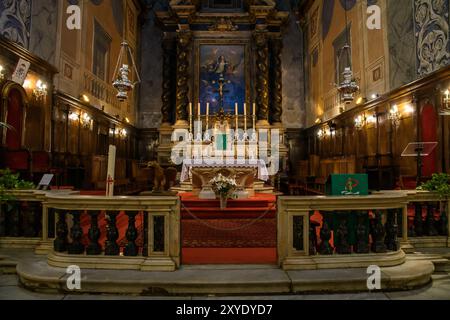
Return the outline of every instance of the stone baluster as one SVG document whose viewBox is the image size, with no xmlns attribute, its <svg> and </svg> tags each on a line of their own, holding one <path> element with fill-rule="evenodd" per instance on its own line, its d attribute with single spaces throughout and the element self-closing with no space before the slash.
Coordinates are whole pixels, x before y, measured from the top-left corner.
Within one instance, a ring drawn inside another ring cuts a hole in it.
<svg viewBox="0 0 450 320">
<path fill-rule="evenodd" d="M 382 253 L 386 252 L 385 237 L 386 234 L 385 229 L 382 222 L 382 214 L 379 210 L 375 214 L 375 218 L 373 219 L 372 238 L 372 251 L 376 253 Z"/>
<path fill-rule="evenodd" d="M 362 254 L 369 253 L 369 242 L 368 213 L 366 212 L 361 212 L 357 214 L 356 238 L 356 242 L 354 251 L 357 253 Z"/>
<path fill-rule="evenodd" d="M 435 207 L 433 203 L 429 202 L 427 204 L 427 209 L 426 222 L 425 227 L 426 225 L 426 235 L 429 236 L 434 236 L 438 235 L 438 233 L 435 226 L 435 221 L 434 217 Z"/>
<path fill-rule="evenodd" d="M 448 224 L 448 215 L 447 211 L 448 205 L 446 200 L 445 202 L 441 202 L 440 205 L 441 211 L 439 225 L 440 225 L 439 230 L 440 228 L 440 235 L 444 236 L 448 236 L 449 235 Z"/>
<path fill-rule="evenodd" d="M 81 241 L 83 235 L 83 231 L 81 227 L 81 212 L 76 211 L 72 211 L 73 221 L 73 225 L 71 229 L 70 230 L 70 234 L 73 242 L 68 245 L 68 253 L 71 254 L 80 254 L 84 253 L 85 248 Z"/>
<path fill-rule="evenodd" d="M 415 207 L 414 224 L 414 232 L 412 236 L 422 236 L 423 234 L 423 229 L 422 210 L 422 204 L 418 202 L 414 203 Z"/>
<path fill-rule="evenodd" d="M 106 214 L 107 223 L 106 230 L 105 254 L 105 255 L 114 256 L 121 254 L 120 253 L 120 248 L 118 244 L 117 245 L 117 241 L 119 237 L 119 232 L 116 224 L 116 220 L 117 216 L 120 213 L 116 212 L 111 212 Z"/>
<path fill-rule="evenodd" d="M 387 217 L 385 227 L 386 231 L 385 244 L 388 250 L 394 251 L 398 251 L 399 247 L 397 239 L 398 232 L 397 215 L 397 209 L 387 210 Z"/>
<path fill-rule="evenodd" d="M 312 222 L 310 218 L 309 225 L 309 255 L 316 255 L 317 253 L 317 238 L 316 229 L 319 225 L 317 222 L 313 221 Z M 314 215 L 314 211 L 311 211 L 309 215 L 309 218 Z"/>
<path fill-rule="evenodd" d="M 65 252 L 67 249 L 67 241 L 68 229 L 66 221 L 66 213 L 63 211 L 57 211 L 57 217 L 58 217 L 56 225 L 56 237 L 54 241 L 54 250 L 57 252 Z"/>
<path fill-rule="evenodd" d="M 138 254 L 138 248 L 135 242 L 138 236 L 138 232 L 136 227 L 135 224 L 135 218 L 137 214 L 136 212 L 126 212 L 126 213 L 128 217 L 128 227 L 126 233 L 127 244 L 126 245 L 124 249 L 124 255 L 127 256 L 137 256 Z"/>
<path fill-rule="evenodd" d="M 340 254 L 350 254 L 351 252 L 351 248 L 349 244 L 349 234 L 348 227 L 347 214 L 345 213 L 341 213 L 343 214 L 339 214 L 339 225 L 336 231 L 335 238 L 335 242 L 336 252 Z"/>
<path fill-rule="evenodd" d="M 100 230 L 98 226 L 98 218 L 99 212 L 95 211 L 90 211 L 89 214 L 91 218 L 91 223 L 90 228 L 88 232 L 88 237 L 90 241 L 86 251 L 88 255 L 97 255 L 101 254 L 102 250 L 102 249 L 98 241 L 100 237 Z"/>
<path fill-rule="evenodd" d="M 323 213 L 322 212 L 323 219 L 323 223 L 320 232 L 321 243 L 319 247 L 319 253 L 323 255 L 332 255 L 334 250 L 330 243 L 331 235 L 331 229 L 329 228 L 327 216 Z"/>
</svg>

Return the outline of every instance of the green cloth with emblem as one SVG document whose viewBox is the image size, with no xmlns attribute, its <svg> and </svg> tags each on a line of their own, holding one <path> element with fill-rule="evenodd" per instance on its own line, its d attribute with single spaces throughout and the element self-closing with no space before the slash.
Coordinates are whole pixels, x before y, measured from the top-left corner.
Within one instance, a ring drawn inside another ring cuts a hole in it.
<svg viewBox="0 0 450 320">
<path fill-rule="evenodd" d="M 368 185 L 368 174 L 331 174 L 327 180 L 326 189 L 326 194 L 332 196 L 351 196 L 360 195 L 364 196 L 369 194 Z"/>
</svg>

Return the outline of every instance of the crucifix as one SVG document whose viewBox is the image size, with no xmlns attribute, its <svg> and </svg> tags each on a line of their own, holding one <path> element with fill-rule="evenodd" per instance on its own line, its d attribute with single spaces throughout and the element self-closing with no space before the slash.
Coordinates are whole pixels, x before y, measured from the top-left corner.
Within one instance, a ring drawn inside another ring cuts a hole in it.
<svg viewBox="0 0 450 320">
<path fill-rule="evenodd" d="M 225 80 L 223 73 L 221 73 L 218 80 L 217 81 L 213 80 L 212 83 L 213 84 L 218 84 L 218 88 L 213 90 L 215 91 L 213 92 L 219 93 L 219 103 L 220 109 L 223 109 L 224 107 L 224 94 L 229 92 L 229 90 L 224 89 L 225 85 L 231 83 L 231 81 L 227 80 Z"/>
</svg>

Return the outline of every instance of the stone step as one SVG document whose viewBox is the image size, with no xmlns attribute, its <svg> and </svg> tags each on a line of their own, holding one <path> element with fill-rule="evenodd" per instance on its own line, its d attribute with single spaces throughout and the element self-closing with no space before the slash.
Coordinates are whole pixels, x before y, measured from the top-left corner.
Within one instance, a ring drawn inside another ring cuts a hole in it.
<svg viewBox="0 0 450 320">
<path fill-rule="evenodd" d="M 252 267 L 230 266 L 225 267 L 192 266 L 184 267 L 174 272 L 145 272 L 129 270 L 102 270 L 82 269 L 82 289 L 77 293 L 100 293 L 150 295 L 210 295 L 251 294 L 281 294 L 292 293 L 355 292 L 367 290 L 367 268 L 350 269 L 307 270 L 297 271 L 284 271 L 274 266 Z M 30 263 L 19 263 L 17 270 L 20 282 L 26 288 L 37 291 L 52 292 L 74 292 L 67 289 L 67 279 L 66 268 L 49 267 L 45 262 L 45 257 Z M 430 282 L 434 267 L 430 261 L 407 261 L 401 265 L 393 267 L 382 267 L 382 290 L 407 290 L 425 285 Z"/>
<path fill-rule="evenodd" d="M 16 267 L 18 263 L 17 261 L 12 260 L 7 257 L 2 257 L 0 260 L 0 274 L 16 274 Z"/>
</svg>

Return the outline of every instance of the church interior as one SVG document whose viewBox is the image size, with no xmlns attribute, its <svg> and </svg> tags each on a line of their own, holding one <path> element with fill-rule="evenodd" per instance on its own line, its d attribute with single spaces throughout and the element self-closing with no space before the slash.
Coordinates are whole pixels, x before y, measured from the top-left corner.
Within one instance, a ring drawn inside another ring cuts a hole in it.
<svg viewBox="0 0 450 320">
<path fill-rule="evenodd" d="M 408 291 L 429 288 L 413 297 L 450 300 L 450 247 L 450 65 L 449 0 L 0 0 L 0 300 L 8 299 L 10 287 L 2 285 L 1 277 L 12 277 L 27 300 L 26 292 L 39 292 L 124 295 L 291 295 L 358 292 L 382 294 L 385 299 L 403 299 Z M 73 265 L 84 277 L 66 279 Z"/>
</svg>

